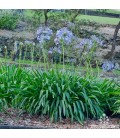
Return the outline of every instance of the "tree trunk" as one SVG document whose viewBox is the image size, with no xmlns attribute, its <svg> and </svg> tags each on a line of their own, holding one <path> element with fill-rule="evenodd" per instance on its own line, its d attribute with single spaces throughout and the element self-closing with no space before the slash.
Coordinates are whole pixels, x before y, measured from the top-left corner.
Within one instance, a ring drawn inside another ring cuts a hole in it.
<svg viewBox="0 0 120 138">
<path fill-rule="evenodd" d="M 48 9 L 44 9 L 44 13 L 45 21 L 45 26 L 47 26 L 48 19 L 48 15 L 46 14 L 50 11 Z"/>
<path fill-rule="evenodd" d="M 81 9 L 78 9 L 74 16 L 72 17 L 71 22 L 74 22 L 75 18 L 80 14 Z"/>
<path fill-rule="evenodd" d="M 112 51 L 108 52 L 108 54 L 103 58 L 111 60 L 114 56 L 114 54 L 116 43 L 117 35 L 120 28 L 120 22 L 119 22 L 115 29 L 115 31 L 113 37 L 113 41 L 111 50 Z"/>
</svg>

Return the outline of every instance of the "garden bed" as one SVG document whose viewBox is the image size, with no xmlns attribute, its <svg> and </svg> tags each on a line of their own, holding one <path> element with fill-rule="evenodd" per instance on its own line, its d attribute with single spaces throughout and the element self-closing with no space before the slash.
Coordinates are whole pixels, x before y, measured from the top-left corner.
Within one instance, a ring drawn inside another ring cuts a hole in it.
<svg viewBox="0 0 120 138">
<path fill-rule="evenodd" d="M 29 114 L 25 113 L 21 114 L 21 115 L 19 114 L 20 112 L 16 110 L 10 109 L 7 110 L 8 113 L 2 112 L 0 114 L 0 128 L 13 129 L 48 129 L 46 128 L 51 129 L 112 129 L 119 129 L 120 127 L 120 118 L 116 117 L 117 118 L 108 118 L 101 120 L 89 120 L 85 121 L 83 125 L 77 122 L 76 121 L 72 122 L 68 119 L 63 119 L 61 122 L 59 121 L 55 123 L 50 121 L 48 117 L 47 116 L 41 117 L 35 115 L 30 116 Z"/>
</svg>

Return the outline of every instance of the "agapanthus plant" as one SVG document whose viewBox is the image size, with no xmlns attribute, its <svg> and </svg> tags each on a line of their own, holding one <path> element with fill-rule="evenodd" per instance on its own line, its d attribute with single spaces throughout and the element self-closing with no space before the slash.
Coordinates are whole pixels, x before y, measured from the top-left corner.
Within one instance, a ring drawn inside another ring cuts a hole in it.
<svg viewBox="0 0 120 138">
<path fill-rule="evenodd" d="M 115 67 L 113 62 L 111 61 L 106 60 L 106 62 L 105 60 L 102 66 L 102 69 L 105 71 L 110 71 L 114 69 L 114 67 Z"/>
<path fill-rule="evenodd" d="M 103 43 L 104 41 L 100 39 L 100 38 L 95 35 L 92 35 L 91 38 L 91 40 L 97 44 L 97 45 L 102 46 L 103 46 Z"/>
<path fill-rule="evenodd" d="M 103 40 L 102 40 L 96 36 L 94 35 L 93 35 L 89 38 L 85 38 L 82 40 L 80 41 L 82 42 L 78 43 L 80 44 L 74 47 L 79 48 L 82 46 L 88 46 L 89 50 L 90 49 L 95 45 L 99 46 L 103 46 Z"/>
<path fill-rule="evenodd" d="M 40 44 L 42 44 L 50 40 L 52 35 L 53 35 L 53 32 L 50 28 L 46 27 L 39 27 L 39 29 L 37 31 L 37 40 L 38 40 Z"/>
<path fill-rule="evenodd" d="M 25 40 L 24 44 L 28 46 L 31 46 L 29 45 L 34 46 L 35 46 L 35 43 L 33 41 Z"/>
<path fill-rule="evenodd" d="M 61 54 L 61 48 L 59 47 L 51 47 L 48 52 L 50 54 L 56 53 Z"/>
<path fill-rule="evenodd" d="M 74 36 L 72 32 L 70 31 L 65 27 L 62 28 L 56 32 L 56 36 L 54 40 L 54 41 L 56 45 L 61 45 L 62 41 L 64 44 L 64 45 L 68 45 L 71 44 L 74 38 Z"/>
</svg>

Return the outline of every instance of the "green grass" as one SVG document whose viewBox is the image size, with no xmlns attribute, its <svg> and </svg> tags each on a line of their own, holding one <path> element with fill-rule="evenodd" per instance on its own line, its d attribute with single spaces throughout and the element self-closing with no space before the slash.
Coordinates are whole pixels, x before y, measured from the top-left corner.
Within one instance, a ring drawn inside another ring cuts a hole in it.
<svg viewBox="0 0 120 138">
<path fill-rule="evenodd" d="M 111 9 L 107 9 L 106 13 L 111 13 L 116 14 L 120 14 L 120 10 Z M 97 9 L 89 9 L 93 11 L 97 11 Z M 101 12 L 100 10 L 99 12 Z"/>
<path fill-rule="evenodd" d="M 76 67 L 69 64 L 65 64 L 65 69 L 72 71 L 76 71 L 81 73 L 79 74 L 85 74 L 87 72 L 87 68 L 82 66 L 78 66 Z M 19 64 L 19 61 L 13 61 L 9 58 L 10 59 L 0 58 L 0 63 L 8 63 L 15 64 Z M 38 64 L 39 63 L 35 61 L 32 63 L 32 67 L 37 67 L 39 64 L 39 67 L 44 68 L 45 68 L 47 67 L 45 66 L 49 64 L 41 62 Z M 31 61 L 29 60 L 20 60 L 20 65 L 23 66 L 27 66 L 25 65 L 30 66 L 31 66 Z M 63 65 L 58 63 L 59 64 L 57 64 L 53 63 L 55 64 L 50 64 L 50 68 L 52 68 L 55 69 L 53 68 L 62 69 L 63 67 Z M 92 70 L 93 74 L 97 74 L 98 72 L 98 68 L 92 68 Z M 118 75 L 120 75 L 120 71 L 118 70 L 113 70 L 113 72 L 112 70 L 113 74 Z M 102 73 L 103 72 L 101 68 L 99 68 L 99 73 Z"/>
<path fill-rule="evenodd" d="M 98 23 L 105 24 L 117 25 L 120 20 L 119 18 L 113 18 L 107 17 L 95 16 L 83 15 L 79 15 L 77 18 L 78 20 L 85 19 L 93 21 Z M 33 17 L 33 13 L 32 10 L 26 10 L 25 12 L 25 16 L 31 18 Z M 120 13 L 120 11 L 113 10 L 109 10 L 106 12 L 119 13 Z M 53 14 L 57 14 L 58 17 L 60 15 L 58 14 L 62 14 L 64 13 L 56 12 Z M 52 13 L 53 12 L 49 13 L 49 17 L 51 13 L 52 15 L 53 13 Z M 43 19 L 45 18 L 41 17 L 42 20 L 45 20 Z"/>
<path fill-rule="evenodd" d="M 26 10 L 24 11 L 25 17 L 26 17 L 30 18 L 34 16 L 34 12 L 31 10 Z"/>
<path fill-rule="evenodd" d="M 108 9 L 110 10 L 105 11 L 108 13 L 120 14 L 120 10 Z"/>
<path fill-rule="evenodd" d="M 103 24 L 108 24 L 117 25 L 120 20 L 119 18 L 113 18 L 107 17 L 93 16 L 85 15 L 81 15 L 76 18 L 79 20 L 80 20 L 84 19 L 92 21 Z"/>
</svg>

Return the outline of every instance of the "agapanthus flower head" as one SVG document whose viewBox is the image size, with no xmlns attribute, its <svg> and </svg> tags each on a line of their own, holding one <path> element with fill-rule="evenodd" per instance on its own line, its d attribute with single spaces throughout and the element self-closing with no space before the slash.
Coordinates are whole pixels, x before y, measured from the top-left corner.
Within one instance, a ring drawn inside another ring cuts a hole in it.
<svg viewBox="0 0 120 138">
<path fill-rule="evenodd" d="M 88 46 L 89 50 L 90 49 L 94 46 L 94 43 L 96 43 L 96 45 L 101 46 L 103 46 L 103 41 L 96 36 L 94 35 L 93 34 L 90 38 L 86 38 L 82 39 L 80 43 L 79 44 L 78 46 L 77 44 L 77 48 L 79 48 L 83 46 Z"/>
<path fill-rule="evenodd" d="M 71 44 L 71 43 L 74 38 L 74 36 L 72 32 L 70 31 L 65 27 L 61 28 L 61 29 L 57 31 L 56 36 L 54 40 L 55 44 L 57 45 L 61 44 L 62 41 L 65 45 L 67 45 Z"/>
<path fill-rule="evenodd" d="M 92 41 L 97 43 L 99 46 L 103 46 L 103 40 L 102 40 L 98 37 L 96 35 L 92 35 L 91 38 Z"/>
<path fill-rule="evenodd" d="M 114 69 L 114 63 L 110 61 L 109 62 L 108 60 L 104 62 L 102 66 L 102 69 L 105 71 L 110 71 Z"/>
<path fill-rule="evenodd" d="M 48 52 L 50 54 L 56 53 L 61 54 L 61 48 L 59 47 L 54 46 L 56 47 L 51 47 Z"/>
<path fill-rule="evenodd" d="M 41 45 L 42 44 L 45 42 L 50 40 L 52 35 L 53 35 L 53 32 L 50 28 L 46 27 L 39 27 L 39 29 L 37 31 L 37 39 Z"/>
<path fill-rule="evenodd" d="M 91 39 L 85 38 L 78 44 L 80 45 L 77 45 L 77 48 L 79 48 L 83 46 L 88 46 L 90 49 L 93 45 L 93 43 Z"/>
</svg>

